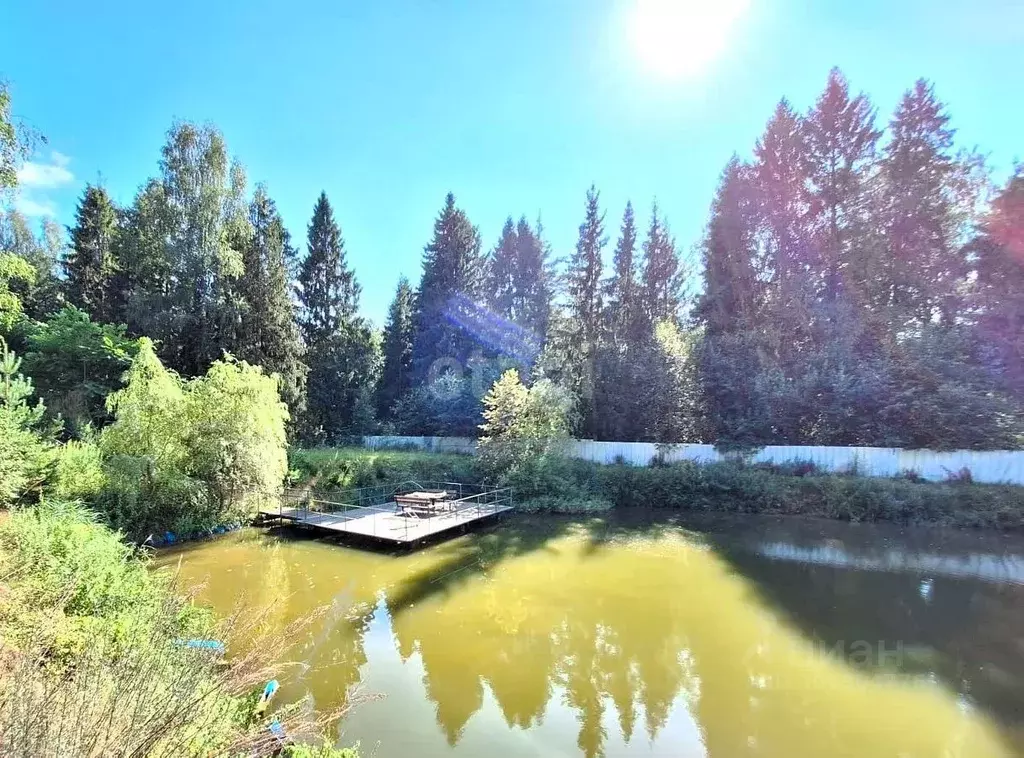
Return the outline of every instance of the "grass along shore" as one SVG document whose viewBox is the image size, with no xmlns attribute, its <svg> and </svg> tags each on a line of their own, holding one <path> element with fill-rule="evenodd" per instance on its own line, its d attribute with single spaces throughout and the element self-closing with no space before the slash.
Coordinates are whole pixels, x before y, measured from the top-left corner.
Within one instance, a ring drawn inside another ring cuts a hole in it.
<svg viewBox="0 0 1024 758">
<path fill-rule="evenodd" d="M 644 507 L 694 511 L 807 516 L 858 522 L 883 522 L 1016 530 L 1024 529 L 1024 487 L 972 483 L 968 481 L 934 483 L 905 478 L 877 478 L 820 473 L 808 464 L 771 466 L 724 463 L 701 465 L 689 462 L 643 467 L 618 464 L 606 465 L 545 455 L 502 473 L 494 473 L 478 457 L 413 451 L 375 451 L 358 448 L 295 449 L 289 452 L 289 481 L 294 485 L 310 485 L 324 489 L 356 487 L 408 479 L 445 480 L 473 483 L 492 482 L 515 487 L 517 506 L 529 511 L 564 513 L 597 513 L 612 508 Z"/>
</svg>

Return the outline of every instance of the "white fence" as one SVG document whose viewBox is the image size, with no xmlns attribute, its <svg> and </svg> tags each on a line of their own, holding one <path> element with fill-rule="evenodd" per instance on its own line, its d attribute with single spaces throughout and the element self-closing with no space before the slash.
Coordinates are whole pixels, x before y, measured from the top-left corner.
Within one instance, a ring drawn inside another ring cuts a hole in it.
<svg viewBox="0 0 1024 758">
<path fill-rule="evenodd" d="M 985 483 L 1007 483 L 1024 485 L 1024 451 L 960 451 L 942 452 L 893 448 L 805 446 L 766 446 L 751 454 L 720 453 L 710 444 L 663 444 L 572 440 L 567 454 L 576 458 L 607 464 L 621 461 L 633 465 L 646 466 L 659 454 L 666 462 L 690 460 L 703 464 L 737 458 L 753 463 L 769 463 L 812 462 L 821 470 L 836 472 L 855 471 L 863 476 L 891 477 L 911 470 L 927 480 L 940 481 L 965 469 L 969 471 L 974 481 Z M 364 446 L 374 449 L 405 447 L 441 452 L 470 454 L 475 451 L 476 441 L 470 438 L 440 437 L 364 436 Z"/>
</svg>

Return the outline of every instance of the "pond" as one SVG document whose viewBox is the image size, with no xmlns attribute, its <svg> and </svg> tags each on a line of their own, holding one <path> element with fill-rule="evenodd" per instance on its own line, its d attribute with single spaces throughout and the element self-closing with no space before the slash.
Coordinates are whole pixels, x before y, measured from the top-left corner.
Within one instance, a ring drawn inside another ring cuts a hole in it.
<svg viewBox="0 0 1024 758">
<path fill-rule="evenodd" d="M 1024 539 L 992 533 L 870 526 L 795 519 L 720 517 L 666 521 L 664 515 L 632 513 L 600 521 L 517 516 L 482 532 L 407 554 L 384 554 L 290 532 L 247 531 L 161 553 L 157 564 L 178 567 L 181 584 L 198 587 L 200 599 L 226 615 L 241 605 L 264 610 L 276 631 L 324 606 L 328 610 L 297 635 L 286 659 L 303 664 L 281 669 L 281 701 L 305 700 L 320 710 L 337 707 L 355 690 L 383 697 L 359 704 L 342 724 L 342 744 L 360 741 L 365 755 L 380 756 L 703 756 L 808 756 L 1024 756 Z"/>
</svg>

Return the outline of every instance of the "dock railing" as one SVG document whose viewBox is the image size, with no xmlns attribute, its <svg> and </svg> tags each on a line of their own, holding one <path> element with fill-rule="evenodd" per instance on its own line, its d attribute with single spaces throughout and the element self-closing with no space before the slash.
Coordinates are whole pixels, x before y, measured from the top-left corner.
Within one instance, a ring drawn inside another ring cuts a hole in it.
<svg viewBox="0 0 1024 758">
<path fill-rule="evenodd" d="M 401 529 L 406 542 L 411 532 L 435 533 L 443 529 L 442 520 L 461 522 L 490 516 L 514 507 L 513 488 L 429 480 L 407 480 L 402 482 L 343 489 L 310 489 L 286 488 L 275 513 L 264 511 L 266 515 L 277 515 L 280 520 L 313 525 L 326 522 L 336 523 L 371 515 L 392 516 L 401 518 L 372 518 L 362 522 L 360 528 L 350 531 L 377 537 L 395 537 L 395 529 Z M 396 504 L 395 497 L 413 492 L 441 490 L 447 493 L 447 498 L 435 507 L 413 512 Z"/>
</svg>

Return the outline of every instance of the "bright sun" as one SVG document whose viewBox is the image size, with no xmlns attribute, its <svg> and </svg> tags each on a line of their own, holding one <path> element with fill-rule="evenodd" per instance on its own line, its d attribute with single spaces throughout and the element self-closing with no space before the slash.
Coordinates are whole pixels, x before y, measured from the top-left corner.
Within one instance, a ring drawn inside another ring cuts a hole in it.
<svg viewBox="0 0 1024 758">
<path fill-rule="evenodd" d="M 748 7 L 749 0 L 633 0 L 634 4 L 630 20 L 630 36 L 633 47 L 644 66 L 653 73 L 668 78 L 690 77 L 698 74 L 719 55 L 727 43 L 730 30 Z"/>
</svg>

